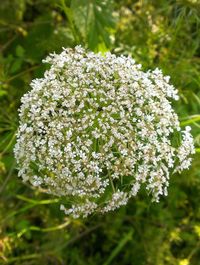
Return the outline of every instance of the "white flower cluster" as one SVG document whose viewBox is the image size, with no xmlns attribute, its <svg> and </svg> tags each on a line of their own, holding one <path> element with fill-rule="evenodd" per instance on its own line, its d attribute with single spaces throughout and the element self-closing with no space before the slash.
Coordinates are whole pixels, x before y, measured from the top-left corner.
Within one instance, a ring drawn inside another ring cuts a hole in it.
<svg viewBox="0 0 200 265">
<path fill-rule="evenodd" d="M 194 153 L 193 139 L 187 127 L 185 132 L 181 133 L 178 118 L 171 105 L 170 99 L 178 99 L 177 91 L 169 82 L 169 76 L 163 76 L 161 71 L 157 69 L 153 71 L 143 72 L 140 65 L 135 64 L 133 58 L 122 56 L 118 57 L 110 53 L 104 55 L 88 52 L 79 46 L 74 49 L 63 49 L 61 54 L 51 54 L 43 62 L 51 64 L 50 69 L 45 72 L 44 78 L 32 80 L 32 90 L 23 96 L 20 111 L 20 122 L 15 149 L 15 154 L 19 167 L 19 176 L 33 185 L 43 188 L 49 193 L 66 199 L 66 205 L 61 205 L 61 209 L 67 214 L 77 217 L 81 216 L 85 217 L 94 212 L 107 212 L 126 204 L 131 197 L 136 196 L 141 187 L 145 187 L 156 202 L 161 195 L 167 195 L 170 173 L 188 168 L 191 163 L 190 154 Z"/>
</svg>

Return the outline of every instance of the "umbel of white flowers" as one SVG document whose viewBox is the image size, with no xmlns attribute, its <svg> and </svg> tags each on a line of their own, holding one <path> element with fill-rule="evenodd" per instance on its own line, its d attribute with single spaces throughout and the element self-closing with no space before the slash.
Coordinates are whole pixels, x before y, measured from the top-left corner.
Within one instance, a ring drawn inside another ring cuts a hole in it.
<svg viewBox="0 0 200 265">
<path fill-rule="evenodd" d="M 83 47 L 78 46 L 73 49 L 65 49 L 59 54 L 52 53 L 43 61 L 50 64 L 50 69 L 46 71 L 43 78 L 33 80 L 31 84 L 32 90 L 22 97 L 22 104 L 19 111 L 20 123 L 17 135 L 17 142 L 14 150 L 19 169 L 19 176 L 33 185 L 42 189 L 49 193 L 66 199 L 66 204 L 59 207 L 67 214 L 76 218 L 80 216 L 85 217 L 94 212 L 108 212 L 127 204 L 128 200 L 136 195 L 141 187 L 145 187 L 155 201 L 159 201 L 161 195 L 167 195 L 170 174 L 188 168 L 191 163 L 190 155 L 194 153 L 193 139 L 190 133 L 190 127 L 186 126 L 185 131 L 181 131 L 177 115 L 171 105 L 171 99 L 178 100 L 177 90 L 169 82 L 169 76 L 163 76 L 161 70 L 143 72 L 132 58 L 108 53 L 104 55 L 86 51 Z"/>
</svg>

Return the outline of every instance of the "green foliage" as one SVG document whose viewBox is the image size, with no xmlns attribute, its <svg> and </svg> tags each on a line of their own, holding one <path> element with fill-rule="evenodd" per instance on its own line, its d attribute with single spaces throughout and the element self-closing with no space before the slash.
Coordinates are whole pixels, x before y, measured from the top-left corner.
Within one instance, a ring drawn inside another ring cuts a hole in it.
<svg viewBox="0 0 200 265">
<path fill-rule="evenodd" d="M 199 165 L 200 151 L 200 75 L 200 4 L 198 0 L 184 0 L 174 1 L 160 0 L 156 1 L 122 0 L 117 1 L 83 0 L 60 1 L 56 0 L 2 0 L 0 6 L 0 190 L 0 264 L 29 265 L 51 264 L 90 265 L 106 264 L 141 265 L 200 265 L 200 169 Z M 86 220 L 73 220 L 63 215 L 59 208 L 59 200 L 32 188 L 28 184 L 24 184 L 18 179 L 12 150 L 15 140 L 15 134 L 18 123 L 17 110 L 20 104 L 20 97 L 29 90 L 29 83 L 33 78 L 42 76 L 46 67 L 40 61 L 50 52 L 54 51 L 59 52 L 62 47 L 72 47 L 77 44 L 81 44 L 95 51 L 102 51 L 111 50 L 112 52 L 132 55 L 145 69 L 159 67 L 163 69 L 164 73 L 171 76 L 172 82 L 179 90 L 181 98 L 175 107 L 181 118 L 181 126 L 192 125 L 197 150 L 191 170 L 179 175 L 172 175 L 169 191 L 169 196 L 165 198 L 158 204 L 150 203 L 145 194 L 141 194 L 126 207 L 103 216 L 93 216 Z"/>
<path fill-rule="evenodd" d="M 73 34 L 76 44 L 81 44 L 85 46 L 91 50 L 99 51 L 105 51 L 111 48 L 111 35 L 114 31 L 115 21 L 112 14 L 112 7 L 111 2 L 113 1 L 108 0 L 104 1 L 98 0 L 91 1 L 85 0 L 72 0 L 69 7 L 66 5 L 65 0 L 61 0 L 62 8 L 65 13 L 69 23 L 70 28 Z"/>
</svg>

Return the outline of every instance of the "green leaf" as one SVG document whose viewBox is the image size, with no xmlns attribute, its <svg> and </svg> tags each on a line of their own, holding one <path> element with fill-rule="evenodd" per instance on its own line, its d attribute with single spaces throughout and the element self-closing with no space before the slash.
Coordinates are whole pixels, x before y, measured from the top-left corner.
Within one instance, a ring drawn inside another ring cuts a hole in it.
<svg viewBox="0 0 200 265">
<path fill-rule="evenodd" d="M 4 97 L 3 96 L 7 95 L 7 91 L 4 90 L 0 90 L 0 97 Z"/>
<path fill-rule="evenodd" d="M 103 1 L 96 0 L 92 1 L 86 0 L 73 0 L 71 3 L 71 8 L 73 12 L 73 20 L 75 24 L 77 34 L 79 34 L 79 38 L 82 37 L 82 40 L 87 47 L 92 50 L 99 50 L 99 46 L 102 46 L 102 42 L 104 44 L 103 47 L 109 49 L 111 46 L 111 33 L 114 29 L 115 24 L 114 19 L 112 14 L 113 10 L 112 1 Z"/>
<path fill-rule="evenodd" d="M 19 57 L 23 57 L 25 53 L 25 52 L 24 48 L 20 45 L 17 45 L 16 50 L 16 56 Z"/>
<path fill-rule="evenodd" d="M 23 63 L 22 59 L 18 58 L 20 59 L 16 59 L 12 65 L 10 71 L 10 73 L 15 73 L 20 70 L 20 69 L 22 65 L 22 61 Z"/>
</svg>

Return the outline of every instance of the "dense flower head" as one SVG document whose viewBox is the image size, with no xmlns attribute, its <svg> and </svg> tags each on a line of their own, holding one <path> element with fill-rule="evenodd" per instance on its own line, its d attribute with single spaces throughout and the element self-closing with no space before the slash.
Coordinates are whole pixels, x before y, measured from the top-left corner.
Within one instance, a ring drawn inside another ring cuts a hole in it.
<svg viewBox="0 0 200 265">
<path fill-rule="evenodd" d="M 65 49 L 59 54 L 52 53 L 43 61 L 50 64 L 50 69 L 46 71 L 43 78 L 33 80 L 31 84 L 32 90 L 23 96 L 20 111 L 20 124 L 14 151 L 19 167 L 19 175 L 34 186 L 42 188 L 49 193 L 66 199 L 66 204 L 61 206 L 61 210 L 74 217 L 85 217 L 94 212 L 107 212 L 127 204 L 128 200 L 136 195 L 142 187 L 146 188 L 154 200 L 158 201 L 161 195 L 167 195 L 170 174 L 188 168 L 191 163 L 190 155 L 194 153 L 193 139 L 190 133 L 190 127 L 187 126 L 185 130 L 181 131 L 179 120 L 171 104 L 171 100 L 178 100 L 177 90 L 169 82 L 169 76 L 163 76 L 161 69 L 144 72 L 141 68 L 131 57 L 117 56 L 108 52 L 104 55 L 86 51 L 83 47 L 78 46 L 73 49 Z"/>
</svg>

